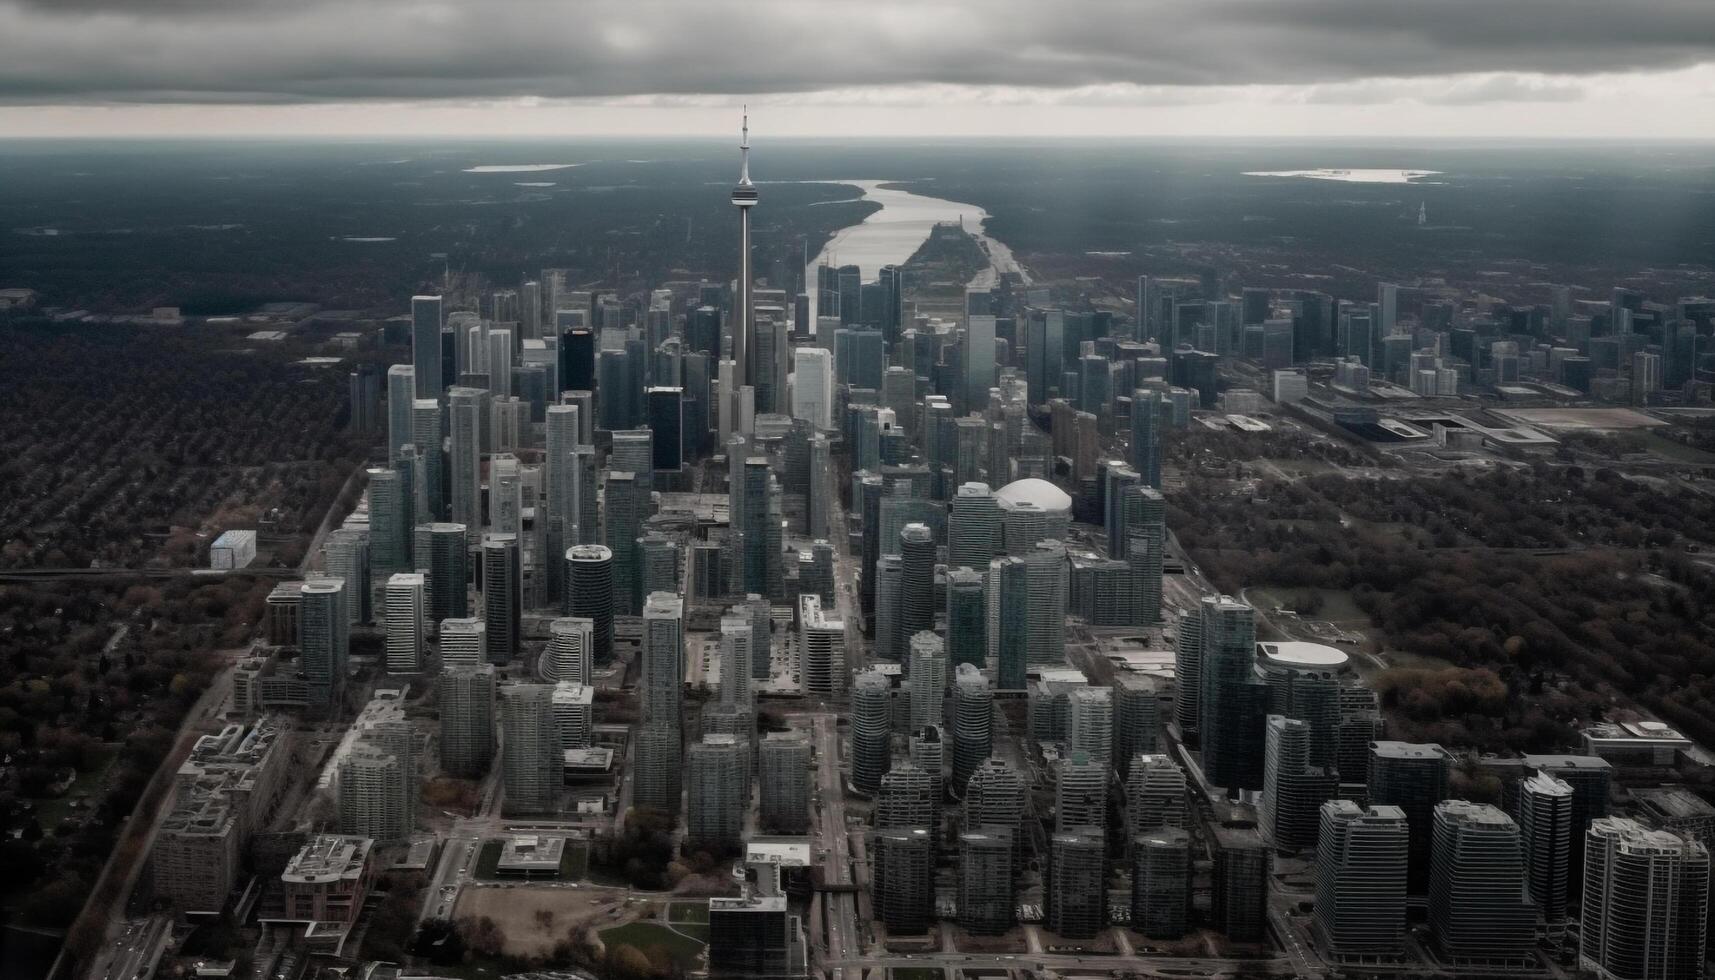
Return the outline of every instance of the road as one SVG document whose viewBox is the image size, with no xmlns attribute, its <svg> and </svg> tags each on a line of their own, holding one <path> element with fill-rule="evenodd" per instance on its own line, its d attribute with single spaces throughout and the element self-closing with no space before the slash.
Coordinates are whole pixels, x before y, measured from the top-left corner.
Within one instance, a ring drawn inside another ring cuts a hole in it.
<svg viewBox="0 0 1715 980">
<path fill-rule="evenodd" d="M 852 861 L 844 805 L 844 791 L 840 774 L 837 717 L 829 713 L 818 713 L 813 720 L 818 760 L 818 778 L 820 802 L 816 845 L 824 883 L 853 884 Z M 862 959 L 864 955 L 855 894 L 825 892 L 820 895 L 826 920 L 825 949 L 820 951 L 822 961 L 848 961 L 841 969 L 828 971 L 832 980 L 860 980 L 863 974 Z"/>
<path fill-rule="evenodd" d="M 163 953 L 169 934 L 169 919 L 164 916 L 153 916 L 148 918 L 129 921 L 119 935 L 105 946 L 92 965 L 90 975 L 93 980 L 146 980 L 153 975 Z"/>
<path fill-rule="evenodd" d="M 897 969 L 954 969 L 962 971 L 990 971 L 1025 970 L 1084 973 L 1107 976 L 1124 971 L 1151 977 L 1168 977 L 1184 980 L 1191 977 L 1254 976 L 1262 975 L 1294 976 L 1294 967 L 1284 959 L 1245 959 L 1133 956 L 1069 953 L 1030 953 L 1013 954 L 914 953 L 907 955 L 880 955 L 823 962 L 824 969 L 888 968 Z"/>
</svg>

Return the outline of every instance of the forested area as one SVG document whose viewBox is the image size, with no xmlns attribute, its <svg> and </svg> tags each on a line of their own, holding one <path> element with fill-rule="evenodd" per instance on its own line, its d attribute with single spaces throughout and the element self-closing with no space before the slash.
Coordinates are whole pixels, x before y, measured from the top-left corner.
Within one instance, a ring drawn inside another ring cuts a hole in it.
<svg viewBox="0 0 1715 980">
<path fill-rule="evenodd" d="M 19 837 L 0 833 L 0 903 L 30 925 L 65 927 L 81 908 L 128 815 L 173 744 L 181 717 L 207 686 L 220 660 L 213 651 L 241 644 L 256 621 L 272 580 L 232 575 L 211 583 L 189 579 L 0 585 L 0 746 L 0 818 L 0 826 L 19 829 Z"/>
<path fill-rule="evenodd" d="M 279 531 L 287 536 L 314 527 L 367 447 L 345 435 L 347 372 L 336 368 L 294 366 L 294 354 L 281 350 L 241 350 L 235 337 L 163 327 L 74 327 L 14 324 L 0 327 L 0 415 L 9 422 L 0 436 L 0 568 L 191 565 L 204 559 L 209 529 L 254 528 L 269 509 L 279 508 Z"/>
<path fill-rule="evenodd" d="M 1609 470 L 1541 466 L 1468 475 L 1394 480 L 1321 476 L 1293 482 L 1263 479 L 1251 485 L 1192 476 L 1169 500 L 1169 523 L 1194 560 L 1224 590 L 1260 585 L 1347 591 L 1385 638 L 1384 649 L 1452 664 L 1447 670 L 1396 666 L 1374 682 L 1403 737 L 1496 750 L 1548 750 L 1570 743 L 1575 724 L 1602 718 L 1636 703 L 1701 741 L 1715 740 L 1715 576 L 1693 551 L 1715 538 L 1715 502 L 1683 485 L 1628 478 Z"/>
</svg>

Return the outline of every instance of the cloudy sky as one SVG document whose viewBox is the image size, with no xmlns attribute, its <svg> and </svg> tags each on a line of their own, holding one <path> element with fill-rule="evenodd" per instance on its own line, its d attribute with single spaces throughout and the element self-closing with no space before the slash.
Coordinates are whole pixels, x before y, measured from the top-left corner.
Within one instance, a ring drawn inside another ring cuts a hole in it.
<svg viewBox="0 0 1715 980">
<path fill-rule="evenodd" d="M 0 135 L 460 135 L 476 137 L 597 134 L 716 135 L 731 130 L 730 107 L 750 102 L 759 134 L 822 136 L 1023 135 L 1715 137 L 1715 0 L 863 0 L 0 0 Z"/>
</svg>

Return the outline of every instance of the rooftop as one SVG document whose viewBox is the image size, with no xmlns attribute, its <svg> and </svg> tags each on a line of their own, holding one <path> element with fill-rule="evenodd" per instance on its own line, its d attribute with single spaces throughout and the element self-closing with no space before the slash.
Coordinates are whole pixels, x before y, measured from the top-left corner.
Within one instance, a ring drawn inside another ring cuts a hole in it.
<svg viewBox="0 0 1715 980">
<path fill-rule="evenodd" d="M 293 883 L 323 883 L 343 879 L 354 879 L 361 875 L 374 841 L 368 838 L 336 835 L 320 835 L 313 838 L 291 859 L 282 875 L 282 881 Z"/>
<path fill-rule="evenodd" d="M 1048 512 L 1070 513 L 1072 498 L 1058 487 L 1048 481 L 1037 478 L 1026 478 L 1009 483 L 994 494 L 1004 504 L 1030 503 Z"/>
</svg>

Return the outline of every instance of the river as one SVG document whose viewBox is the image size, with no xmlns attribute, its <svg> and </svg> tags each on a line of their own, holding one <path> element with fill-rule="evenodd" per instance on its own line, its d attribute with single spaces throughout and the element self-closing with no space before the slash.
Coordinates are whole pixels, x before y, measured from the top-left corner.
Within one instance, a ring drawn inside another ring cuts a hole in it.
<svg viewBox="0 0 1715 980">
<path fill-rule="evenodd" d="M 860 223 L 846 227 L 837 232 L 807 268 L 805 278 L 809 293 L 812 321 L 816 314 L 816 267 L 822 264 L 859 266 L 864 281 L 876 280 L 883 265 L 903 265 L 927 238 L 937 223 L 960 222 L 971 231 L 989 254 L 992 266 L 972 281 L 977 286 L 991 285 L 998 272 L 1016 272 L 1030 280 L 1005 245 L 981 233 L 989 215 L 978 206 L 918 194 L 875 180 L 827 181 L 857 187 L 865 198 L 882 206 Z"/>
</svg>

